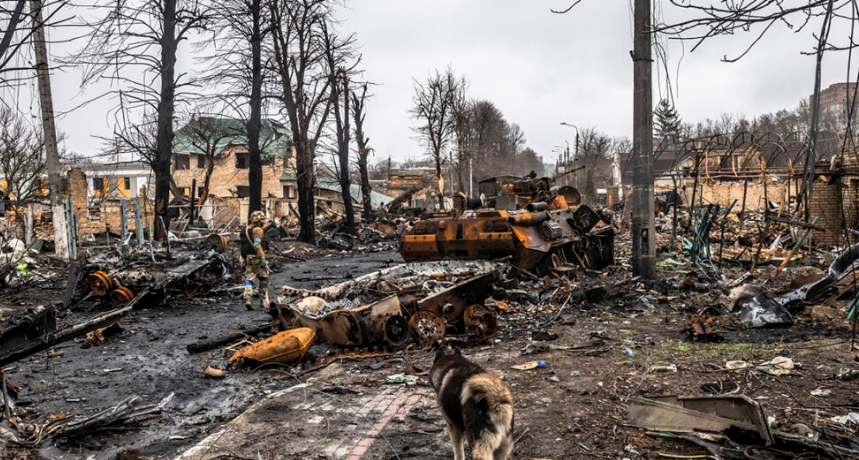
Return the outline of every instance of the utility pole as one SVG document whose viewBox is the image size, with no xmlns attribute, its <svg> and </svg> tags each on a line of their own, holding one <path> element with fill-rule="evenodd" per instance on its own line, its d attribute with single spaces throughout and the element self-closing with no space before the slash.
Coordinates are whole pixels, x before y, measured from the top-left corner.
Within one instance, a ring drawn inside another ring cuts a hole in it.
<svg viewBox="0 0 859 460">
<path fill-rule="evenodd" d="M 632 213 L 632 226 L 633 275 L 648 279 L 656 279 L 655 254 L 654 202 L 653 157 L 652 95 L 652 69 L 651 0 L 634 0 L 634 50 L 633 54 L 634 74 L 633 187 L 631 197 Z"/>
<path fill-rule="evenodd" d="M 59 157 L 48 62 L 45 33 L 41 8 L 42 4 L 41 0 L 31 0 L 30 7 L 33 19 L 33 39 L 36 62 L 36 67 L 46 154 L 46 166 L 48 174 L 48 180 L 55 250 L 55 255 L 61 259 L 69 259 L 68 233 L 66 215 L 62 198 L 62 172 Z"/>
</svg>

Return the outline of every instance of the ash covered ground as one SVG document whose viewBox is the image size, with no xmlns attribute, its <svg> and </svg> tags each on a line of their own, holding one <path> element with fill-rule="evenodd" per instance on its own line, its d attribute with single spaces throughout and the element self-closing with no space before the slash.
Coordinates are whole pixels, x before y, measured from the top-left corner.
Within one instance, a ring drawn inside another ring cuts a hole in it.
<svg viewBox="0 0 859 460">
<path fill-rule="evenodd" d="M 162 304 L 140 305 L 118 323 L 122 329 L 98 341 L 80 339 L 63 343 L 7 367 L 7 377 L 19 387 L 18 406 L 33 414 L 91 414 L 118 404 L 132 395 L 161 409 L 161 418 L 137 425 L 104 427 L 85 434 L 57 438 L 31 449 L 9 449 L 7 458 L 82 459 L 146 458 L 251 459 L 361 458 L 365 459 L 452 458 L 450 443 L 432 393 L 420 375 L 432 365 L 433 350 L 358 359 L 343 359 L 320 370 L 298 373 L 286 366 L 230 368 L 221 380 L 205 376 L 206 366 L 225 368 L 228 354 L 223 347 L 192 355 L 185 346 L 234 331 L 249 330 L 271 320 L 262 310 L 245 311 L 238 288 L 227 284 L 210 294 L 172 297 Z M 553 297 L 533 305 L 523 297 L 506 301 L 506 311 L 498 310 L 498 330 L 493 339 L 465 348 L 463 354 L 504 377 L 515 397 L 517 443 L 514 459 L 661 458 L 665 455 L 709 455 L 708 451 L 689 442 L 662 438 L 623 423 L 628 406 L 638 397 L 709 394 L 715 382 L 760 404 L 775 427 L 790 432 L 813 426 L 851 449 L 855 425 L 830 420 L 858 410 L 859 380 L 843 378 L 859 368 L 848 322 L 841 316 L 825 316 L 810 308 L 798 314 L 792 327 L 747 329 L 732 315 L 722 315 L 710 324 L 715 337 L 695 341 L 686 330 L 689 313 L 717 301 L 715 292 L 680 291 L 670 281 L 649 285 L 638 282 L 616 267 L 607 272 L 580 272 L 577 283 L 604 288 L 598 296 L 561 302 Z M 279 260 L 272 276 L 272 292 L 282 285 L 309 290 L 402 263 L 397 252 L 317 254 L 309 260 Z M 63 286 L 45 286 L 19 292 L 5 301 L 17 308 L 52 302 L 61 294 Z M 789 357 L 796 367 L 783 375 L 772 375 L 755 367 L 776 357 Z M 83 302 L 60 321 L 74 323 L 100 312 L 94 302 Z M 664 280 L 682 280 L 683 267 L 661 264 Z M 406 372 L 420 374 L 414 384 L 386 382 L 387 377 Z M 790 269 L 778 277 L 777 290 L 786 290 L 793 273 Z M 540 360 L 541 366 L 522 371 L 511 367 Z M 555 340 L 539 340 L 541 331 L 557 333 Z M 731 370 L 730 361 L 747 362 L 750 367 Z M 526 292 L 539 284 L 522 284 Z"/>
</svg>

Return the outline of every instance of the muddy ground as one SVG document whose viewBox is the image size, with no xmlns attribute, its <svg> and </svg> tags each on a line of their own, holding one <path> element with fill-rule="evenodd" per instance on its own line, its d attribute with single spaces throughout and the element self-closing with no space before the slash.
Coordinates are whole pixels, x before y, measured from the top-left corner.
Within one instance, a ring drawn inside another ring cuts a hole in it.
<svg viewBox="0 0 859 460">
<path fill-rule="evenodd" d="M 512 389 L 516 403 L 516 459 L 623 459 L 666 458 L 659 455 L 701 455 L 707 452 L 689 444 L 646 436 L 640 429 L 623 426 L 624 409 L 637 396 L 703 394 L 701 384 L 729 379 L 739 385 L 739 392 L 759 401 L 780 426 L 800 424 L 825 427 L 831 432 L 852 437 L 852 430 L 829 421 L 830 417 L 859 411 L 859 381 L 837 380 L 834 375 L 858 368 L 857 352 L 850 349 L 850 330 L 842 318 L 820 319 L 805 315 L 791 328 L 746 330 L 730 316 L 721 318 L 716 326 L 722 340 L 714 343 L 693 342 L 684 331 L 688 308 L 706 305 L 714 300 L 708 293 L 681 294 L 666 287 L 649 288 L 632 282 L 627 289 L 610 290 L 608 296 L 595 302 L 571 302 L 555 324 L 546 328 L 560 336 L 553 342 L 532 342 L 532 332 L 558 308 L 510 304 L 519 311 L 500 315 L 500 330 L 493 342 L 465 349 L 464 354 L 502 375 Z M 208 296 L 173 300 L 167 305 L 142 305 L 120 323 L 124 331 L 97 345 L 80 340 L 53 348 L 63 355 L 48 359 L 48 351 L 13 365 L 8 377 L 21 386 L 21 400 L 36 413 L 92 413 L 137 394 L 145 403 L 162 404 L 164 417 L 137 428 L 60 440 L 31 453 L 34 459 L 114 459 L 123 451 L 139 453 L 141 458 L 174 458 L 267 396 L 300 383 L 310 383 L 299 402 L 286 400 L 253 412 L 255 431 L 243 435 L 236 449 L 203 458 L 236 459 L 271 459 L 344 458 L 335 447 L 352 432 L 372 430 L 375 411 L 358 417 L 356 406 L 369 401 L 415 396 L 388 422 L 360 458 L 367 459 L 421 459 L 452 458 L 447 436 L 429 390 L 420 381 L 414 386 L 385 383 L 385 376 L 403 372 L 407 363 L 426 370 L 431 364 L 432 352 L 407 355 L 404 360 L 381 358 L 347 361 L 298 377 L 283 369 L 229 371 L 225 380 L 207 379 L 202 372 L 210 364 L 223 368 L 226 361 L 224 349 L 190 355 L 184 347 L 199 340 L 263 324 L 268 316 L 259 310 L 247 312 L 239 301 L 240 289 L 228 289 Z M 283 284 L 310 289 L 386 267 L 401 260 L 394 251 L 368 254 L 337 254 L 306 261 L 284 261 L 272 277 L 272 292 Z M 743 360 L 756 365 L 777 356 L 788 356 L 801 366 L 789 375 L 771 376 L 753 369 L 726 370 L 726 361 Z M 635 305 L 639 297 L 663 292 L 678 297 L 644 312 Z M 60 287 L 37 294 L 22 292 L 11 300 L 16 305 L 32 305 L 47 296 L 58 298 Z M 510 366 L 540 359 L 547 366 L 529 371 L 512 370 Z M 599 345 L 572 349 L 560 348 L 584 342 L 594 335 L 603 337 Z M 100 310 L 77 309 L 67 321 L 84 320 Z M 522 349 L 528 345 L 546 345 L 553 349 L 523 356 Z M 812 396 L 812 390 L 831 390 L 827 396 Z M 657 371 L 673 363 L 677 371 Z"/>
<path fill-rule="evenodd" d="M 163 404 L 164 418 L 140 429 L 117 433 L 100 433 L 44 447 L 36 454 L 38 459 L 113 458 L 119 451 L 136 447 L 145 456 L 169 458 L 184 446 L 237 415 L 264 394 L 280 387 L 283 383 L 266 373 L 241 372 L 229 373 L 223 381 L 206 378 L 203 373 L 208 363 L 223 368 L 226 362 L 225 352 L 220 348 L 212 352 L 189 354 L 186 349 L 187 344 L 264 324 L 271 318 L 261 310 L 247 311 L 241 299 L 241 285 L 201 297 L 172 299 L 165 305 L 141 305 L 120 322 L 123 331 L 106 339 L 105 343 L 93 344 L 83 339 L 58 345 L 49 351 L 62 351 L 61 356 L 51 358 L 44 352 L 10 366 L 9 378 L 22 387 L 19 405 L 28 407 L 38 414 L 87 414 L 115 405 L 132 395 L 140 396 L 142 403 Z M 272 296 L 283 283 L 306 288 L 317 288 L 333 279 L 347 279 L 358 273 L 371 272 L 403 261 L 396 252 L 353 255 L 334 254 L 305 261 L 284 260 L 270 279 Z M 49 302 L 62 296 L 64 285 L 23 292 L 8 300 L 9 304 L 23 308 Z M 101 311 L 95 302 L 86 302 L 61 321 L 70 325 L 91 318 Z"/>
</svg>

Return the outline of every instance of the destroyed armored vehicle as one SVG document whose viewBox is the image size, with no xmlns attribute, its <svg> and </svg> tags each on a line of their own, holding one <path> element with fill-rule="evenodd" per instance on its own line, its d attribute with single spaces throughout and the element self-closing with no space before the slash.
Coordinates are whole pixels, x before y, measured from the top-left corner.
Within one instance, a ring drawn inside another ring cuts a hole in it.
<svg viewBox="0 0 859 460">
<path fill-rule="evenodd" d="M 550 184 L 560 176 L 536 179 L 533 175 L 524 179 L 492 178 L 480 182 L 480 189 L 483 200 L 494 208 L 435 214 L 430 218 L 419 221 L 405 235 L 400 248 L 401 256 L 408 262 L 447 259 L 495 259 L 511 257 L 513 265 L 522 270 L 546 273 L 552 270 L 562 270 L 571 264 L 593 269 L 600 269 L 614 263 L 613 250 L 615 228 L 603 220 L 599 214 L 589 207 L 580 203 L 580 195 L 575 188 L 566 186 L 551 191 Z"/>
<path fill-rule="evenodd" d="M 592 209 L 585 205 L 548 210 L 546 203 L 533 203 L 538 211 L 521 210 L 517 211 L 492 210 L 478 211 L 468 211 L 459 216 L 436 217 L 416 222 L 411 230 L 405 235 L 400 252 L 406 262 L 448 259 L 494 259 L 512 256 L 512 263 L 519 269 L 541 273 L 570 264 L 574 264 L 593 269 L 599 269 L 614 263 L 613 253 L 614 227 L 604 223 Z"/>
</svg>

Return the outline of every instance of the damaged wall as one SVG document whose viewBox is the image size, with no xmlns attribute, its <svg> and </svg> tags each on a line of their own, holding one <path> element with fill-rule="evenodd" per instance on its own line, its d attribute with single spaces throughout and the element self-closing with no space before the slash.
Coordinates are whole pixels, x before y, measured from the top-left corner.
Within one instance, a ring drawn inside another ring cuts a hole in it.
<svg viewBox="0 0 859 460">
<path fill-rule="evenodd" d="M 109 229 L 116 234 L 121 232 L 121 200 L 111 198 L 90 203 L 88 196 L 88 177 L 80 167 L 69 167 L 67 174 L 67 195 L 71 198 L 74 211 L 76 228 L 78 236 L 102 233 Z M 143 187 L 140 197 L 143 224 L 146 228 L 153 219 L 153 209 L 145 195 L 145 187 Z M 126 198 L 125 209 L 127 221 L 126 228 L 130 231 L 136 230 L 135 207 L 134 196 Z"/>
<path fill-rule="evenodd" d="M 121 203 L 120 198 L 95 199 L 91 204 L 88 191 L 89 178 L 80 167 L 68 167 L 64 182 L 64 198 L 71 198 L 74 212 L 77 237 L 103 233 L 109 229 L 118 235 L 121 231 L 121 214 L 120 209 Z M 47 205 L 35 204 L 34 209 L 34 233 L 36 237 L 53 242 L 52 215 Z M 151 203 L 145 198 L 146 188 L 142 187 L 140 196 L 141 208 L 144 227 L 148 227 L 153 218 L 153 209 Z M 131 196 L 126 199 L 126 228 L 130 231 L 136 230 L 135 207 L 135 197 Z M 18 224 L 14 210 L 8 208 L 5 216 L 8 226 L 14 226 Z M 19 209 L 21 216 L 26 216 L 26 208 Z"/>
<path fill-rule="evenodd" d="M 813 232 L 813 242 L 827 248 L 849 245 L 850 241 L 856 241 L 856 236 L 851 237 L 844 229 L 859 229 L 859 177 L 853 176 L 842 177 L 838 180 L 830 181 L 825 175 L 815 180 L 813 192 L 811 196 L 811 217 L 819 217 L 818 226 L 824 228 L 826 232 Z"/>
</svg>

